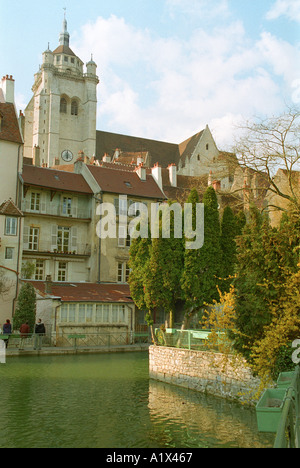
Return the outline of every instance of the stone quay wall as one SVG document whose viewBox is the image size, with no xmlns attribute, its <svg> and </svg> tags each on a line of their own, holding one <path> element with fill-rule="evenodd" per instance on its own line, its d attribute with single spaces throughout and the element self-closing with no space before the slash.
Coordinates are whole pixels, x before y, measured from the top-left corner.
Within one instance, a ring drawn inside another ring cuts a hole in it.
<svg viewBox="0 0 300 468">
<path fill-rule="evenodd" d="M 260 381 L 252 375 L 251 369 L 247 366 L 246 361 L 234 356 L 229 356 L 219 353 L 158 346 L 150 346 L 149 351 L 149 374 L 152 379 L 191 389 L 205 393 L 235 401 L 251 406 L 257 404 L 257 394 L 259 387 Z"/>
</svg>

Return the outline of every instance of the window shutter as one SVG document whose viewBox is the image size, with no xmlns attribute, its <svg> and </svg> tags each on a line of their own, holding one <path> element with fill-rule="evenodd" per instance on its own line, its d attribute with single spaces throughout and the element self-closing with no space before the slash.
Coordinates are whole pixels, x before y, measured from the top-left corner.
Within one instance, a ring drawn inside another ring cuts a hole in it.
<svg viewBox="0 0 300 468">
<path fill-rule="evenodd" d="M 52 225 L 51 228 L 51 251 L 57 249 L 57 225 Z"/>
<path fill-rule="evenodd" d="M 72 227 L 71 230 L 71 250 L 76 252 L 77 254 L 77 227 Z"/>
<path fill-rule="evenodd" d="M 23 235 L 23 248 L 24 250 L 28 250 L 29 248 L 29 236 L 30 228 L 28 226 L 24 226 Z"/>
<path fill-rule="evenodd" d="M 77 197 L 73 197 L 72 200 L 72 215 L 73 217 L 77 217 L 78 209 L 78 199 Z"/>
<path fill-rule="evenodd" d="M 42 193 L 41 196 L 40 205 L 41 203 L 40 208 L 40 212 L 44 214 L 46 213 L 46 198 L 44 193 Z"/>
</svg>

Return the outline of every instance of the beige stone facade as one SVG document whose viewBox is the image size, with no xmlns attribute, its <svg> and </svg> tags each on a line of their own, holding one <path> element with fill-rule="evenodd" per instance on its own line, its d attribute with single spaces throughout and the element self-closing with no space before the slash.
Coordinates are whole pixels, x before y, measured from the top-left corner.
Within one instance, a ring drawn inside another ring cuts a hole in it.
<svg viewBox="0 0 300 468">
<path fill-rule="evenodd" d="M 39 71 L 35 76 L 33 87 L 33 96 L 25 111 L 24 126 L 24 156 L 33 159 L 35 164 L 49 167 L 55 164 L 74 163 L 80 151 L 91 157 L 96 153 L 96 125 L 97 87 L 99 80 L 96 74 L 96 65 L 91 59 L 87 64 L 84 72 L 82 60 L 70 49 L 66 21 L 63 22 L 63 30 L 60 36 L 60 46 L 53 51 L 48 49 L 43 54 L 43 63 Z"/>
</svg>

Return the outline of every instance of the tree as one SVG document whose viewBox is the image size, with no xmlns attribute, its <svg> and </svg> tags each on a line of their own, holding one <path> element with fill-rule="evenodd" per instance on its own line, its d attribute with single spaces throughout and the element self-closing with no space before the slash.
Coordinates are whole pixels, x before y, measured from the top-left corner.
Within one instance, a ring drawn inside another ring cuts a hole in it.
<svg viewBox="0 0 300 468">
<path fill-rule="evenodd" d="M 183 242 L 182 238 L 175 238 L 174 233 L 174 212 L 167 210 L 168 216 L 164 219 L 170 223 L 170 237 L 163 238 L 161 225 L 160 223 L 159 238 L 153 238 L 150 248 L 150 256 L 147 273 L 145 279 L 145 298 L 148 308 L 162 308 L 169 314 L 169 327 L 173 329 L 176 301 L 181 298 L 180 281 L 183 265 Z"/>
<path fill-rule="evenodd" d="M 235 239 L 238 233 L 238 229 L 237 220 L 231 208 L 228 205 L 224 210 L 222 218 L 221 227 L 221 232 L 220 243 L 223 255 L 223 269 L 224 278 L 226 282 L 226 287 L 225 289 L 229 290 L 228 281 L 233 277 L 237 260 L 237 248 Z"/>
<path fill-rule="evenodd" d="M 185 250 L 184 259 L 184 267 L 181 282 L 183 297 L 186 303 L 186 310 L 183 328 L 187 326 L 192 316 L 203 308 L 205 304 L 210 304 L 215 300 L 219 300 L 219 294 L 217 288 L 220 283 L 223 272 L 222 261 L 222 251 L 220 245 L 220 226 L 218 204 L 216 193 L 212 187 L 208 187 L 203 197 L 204 211 L 204 244 L 199 250 Z M 199 202 L 198 193 L 192 190 L 187 202 L 195 204 Z"/>
<path fill-rule="evenodd" d="M 295 273 L 287 272 L 287 279 L 284 285 L 283 292 L 279 295 L 278 299 L 270 304 L 270 308 L 272 320 L 269 326 L 265 329 L 263 338 L 255 343 L 251 352 L 251 358 L 254 370 L 260 377 L 265 384 L 271 380 L 277 378 L 279 373 L 294 368 L 295 364 L 293 364 L 291 355 L 293 350 L 291 345 L 294 340 L 299 338 L 300 332 L 300 293 L 299 289 L 300 279 L 300 262 Z M 285 355 L 288 355 L 288 360 L 283 359 Z"/>
<path fill-rule="evenodd" d="M 18 296 L 17 307 L 13 319 L 14 324 L 14 328 L 19 329 L 21 325 L 27 321 L 30 327 L 32 333 L 35 322 L 36 308 L 36 296 L 34 288 L 30 283 L 25 283 L 22 287 Z"/>
<path fill-rule="evenodd" d="M 299 143 L 300 129 L 299 122 L 300 114 L 298 110 L 289 110 L 282 115 L 264 119 L 254 122 L 247 122 L 240 127 L 243 132 L 243 136 L 238 139 L 235 148 L 241 167 L 250 169 L 253 172 L 258 175 L 260 179 L 265 181 L 271 193 L 275 194 L 291 203 L 298 213 L 300 212 L 300 194 L 296 189 L 298 184 L 295 184 L 294 171 L 299 169 L 300 158 L 299 149 Z M 279 185 L 274 177 L 279 167 L 284 169 L 287 175 L 288 184 L 284 188 Z"/>
<path fill-rule="evenodd" d="M 250 211 L 250 222 L 245 226 L 242 236 L 238 238 L 238 246 L 236 278 L 234 282 L 236 290 L 236 320 L 235 327 L 239 332 L 231 335 L 235 342 L 235 348 L 250 361 L 253 346 L 264 338 L 266 329 L 271 323 L 273 316 L 272 307 L 284 294 L 289 275 L 297 271 L 297 255 L 299 255 L 299 219 L 298 225 L 286 220 L 280 229 L 271 227 L 266 216 L 262 214 L 253 206 Z"/>
</svg>

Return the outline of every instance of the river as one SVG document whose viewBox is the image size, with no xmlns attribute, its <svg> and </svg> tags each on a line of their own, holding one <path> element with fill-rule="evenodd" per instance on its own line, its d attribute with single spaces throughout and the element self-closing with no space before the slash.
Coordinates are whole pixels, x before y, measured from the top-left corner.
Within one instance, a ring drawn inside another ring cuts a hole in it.
<svg viewBox="0 0 300 468">
<path fill-rule="evenodd" d="M 6 364 L 0 364 L 0 387 L 1 391 L 0 416 L 0 448 L 224 448 L 271 448 L 275 437 L 257 432 L 255 411 L 230 402 L 148 379 L 148 354 L 144 352 L 128 353 L 62 356 L 45 356 L 8 358 Z"/>
</svg>

